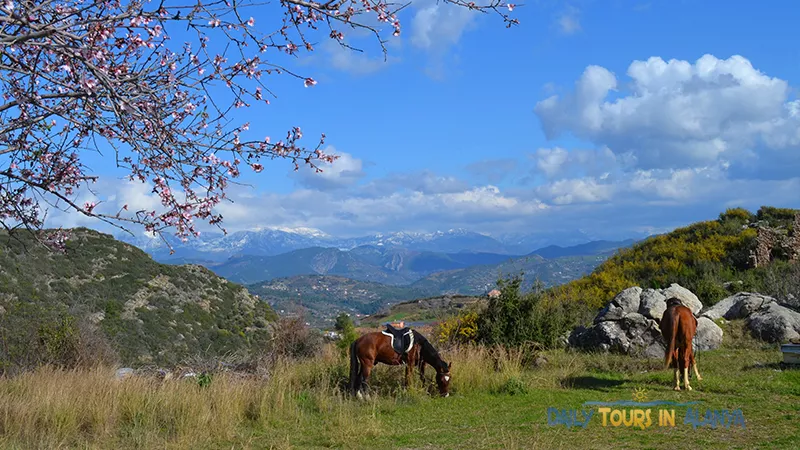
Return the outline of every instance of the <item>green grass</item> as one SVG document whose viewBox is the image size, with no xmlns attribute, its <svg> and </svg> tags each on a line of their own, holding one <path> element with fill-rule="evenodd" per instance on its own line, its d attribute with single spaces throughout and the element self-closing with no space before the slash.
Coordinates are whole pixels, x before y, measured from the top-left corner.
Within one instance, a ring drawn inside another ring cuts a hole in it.
<svg viewBox="0 0 800 450">
<path fill-rule="evenodd" d="M 407 391 L 399 387 L 403 368 L 378 365 L 371 384 L 375 394 L 369 401 L 356 401 L 342 394 L 338 387 L 346 378 L 347 364 L 332 347 L 312 360 L 279 362 L 264 380 L 217 374 L 206 388 L 187 380 L 160 381 L 144 378 L 115 381 L 110 370 L 62 372 L 45 369 L 13 378 L 0 379 L 0 448 L 64 447 L 99 448 L 587 448 L 684 448 L 689 442 L 692 448 L 797 448 L 800 443 L 800 370 L 780 370 L 781 353 L 773 346 L 765 346 L 735 332 L 741 324 L 733 324 L 722 349 L 697 355 L 703 381 L 691 381 L 695 391 L 674 392 L 672 374 L 657 360 L 643 360 L 617 355 L 592 355 L 553 350 L 541 354 L 549 361 L 539 368 L 525 367 L 522 354 L 477 347 L 442 350 L 446 359 L 453 362 L 452 395 L 448 399 L 428 395 L 433 386 L 416 384 Z M 747 428 L 697 428 L 683 423 L 685 408 L 677 407 L 675 428 L 650 427 L 645 430 L 602 425 L 597 412 L 586 428 L 548 425 L 547 408 L 577 409 L 586 401 L 633 400 L 633 391 L 644 389 L 647 400 L 700 401 L 699 409 L 742 409 Z"/>
</svg>

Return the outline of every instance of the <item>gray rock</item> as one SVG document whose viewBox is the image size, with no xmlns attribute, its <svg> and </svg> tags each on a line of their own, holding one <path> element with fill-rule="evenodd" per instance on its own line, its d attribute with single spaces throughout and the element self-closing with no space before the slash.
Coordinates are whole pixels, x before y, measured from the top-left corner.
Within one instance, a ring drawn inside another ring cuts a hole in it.
<svg viewBox="0 0 800 450">
<path fill-rule="evenodd" d="M 666 309 L 666 296 L 659 291 L 654 289 L 646 289 L 641 293 L 640 300 L 639 313 L 646 317 L 660 322 L 661 317 Z"/>
<path fill-rule="evenodd" d="M 629 313 L 636 313 L 639 309 L 640 297 L 642 290 L 640 287 L 632 287 L 624 290 L 617 294 L 611 302 L 603 308 L 595 318 L 593 323 L 598 323 L 602 321 L 613 320 L 619 320 Z"/>
<path fill-rule="evenodd" d="M 626 315 L 626 311 L 621 307 L 613 303 L 610 303 L 602 309 L 594 319 L 594 323 L 598 323 L 604 321 L 609 321 L 620 320 Z"/>
<path fill-rule="evenodd" d="M 714 321 L 707 317 L 700 317 L 698 320 L 696 334 L 693 340 L 695 351 L 701 351 L 712 350 L 720 347 L 723 339 L 723 331 Z"/>
<path fill-rule="evenodd" d="M 120 379 L 129 378 L 127 377 L 133 376 L 135 372 L 134 369 L 125 367 L 127 368 L 122 368 L 118 369 L 115 373 L 115 378 Z"/>
<path fill-rule="evenodd" d="M 620 322 L 623 328 L 630 344 L 626 353 L 632 355 L 652 357 L 663 357 L 665 349 L 659 327 L 656 322 L 638 313 L 630 313 Z"/>
<path fill-rule="evenodd" d="M 774 298 L 755 293 L 741 292 L 724 299 L 712 306 L 706 309 L 701 315 L 707 317 L 712 320 L 716 320 L 723 317 L 727 320 L 733 320 L 745 318 L 754 312 L 758 310 L 764 305 L 775 301 Z"/>
<path fill-rule="evenodd" d="M 642 288 L 635 286 L 626 289 L 617 294 L 611 302 L 622 308 L 627 313 L 636 313 L 639 309 L 640 301 L 640 297 L 642 293 Z"/>
<path fill-rule="evenodd" d="M 641 356 L 656 357 L 663 357 L 664 348 L 660 333 L 656 322 L 637 313 L 629 313 L 618 321 L 602 321 L 589 328 L 578 327 L 570 336 L 569 342 L 571 346 L 588 350 L 596 350 Z"/>
<path fill-rule="evenodd" d="M 593 351 L 613 352 L 655 358 L 663 358 L 665 347 L 659 326 L 659 322 L 666 308 L 666 298 L 674 296 L 696 313 L 702 309 L 702 304 L 693 293 L 675 283 L 668 288 L 662 291 L 651 289 L 643 290 L 638 287 L 629 288 L 621 292 L 598 313 L 591 328 L 578 327 L 568 336 L 567 341 L 569 347 Z M 698 321 L 698 329 L 695 348 L 700 351 L 718 348 L 722 341 L 723 331 L 711 320 L 706 318 Z"/>
<path fill-rule="evenodd" d="M 800 311 L 800 299 L 796 298 L 793 294 L 790 293 L 784 298 L 779 301 L 779 305 L 792 309 L 796 311 Z"/>
<path fill-rule="evenodd" d="M 753 336 L 762 340 L 773 343 L 781 343 L 800 338 L 800 313 L 797 312 L 773 302 L 763 305 L 758 311 L 753 313 L 747 318 L 746 325 L 750 329 Z"/>
<path fill-rule="evenodd" d="M 684 306 L 688 307 L 696 316 L 704 307 L 696 295 L 687 289 L 681 286 L 676 283 L 672 283 L 668 288 L 662 290 L 662 294 L 668 299 L 672 297 L 678 298 Z"/>
</svg>

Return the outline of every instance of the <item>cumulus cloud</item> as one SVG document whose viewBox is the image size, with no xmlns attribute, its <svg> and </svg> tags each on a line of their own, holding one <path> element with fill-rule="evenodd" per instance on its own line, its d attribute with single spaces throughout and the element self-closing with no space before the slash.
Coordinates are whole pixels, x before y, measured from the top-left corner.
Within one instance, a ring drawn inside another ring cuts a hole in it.
<svg viewBox="0 0 800 450">
<path fill-rule="evenodd" d="M 744 56 L 734 56 L 723 60 L 710 55 L 705 55 L 693 63 L 652 57 L 645 61 L 634 61 L 626 71 L 631 82 L 621 87 L 616 75 L 609 70 L 599 66 L 588 66 L 575 85 L 574 92 L 562 98 L 554 95 L 536 104 L 535 111 L 548 138 L 553 139 L 567 132 L 601 146 L 606 146 L 618 155 L 629 154 L 637 167 L 644 169 L 701 167 L 725 162 L 731 165 L 732 173 L 742 176 L 776 177 L 789 176 L 800 164 L 800 103 L 789 99 L 789 83 L 758 71 Z"/>
<path fill-rule="evenodd" d="M 535 171 L 542 173 L 548 179 L 554 179 L 568 177 L 579 177 L 590 176 L 605 177 L 626 169 L 632 166 L 634 162 L 629 154 L 617 155 L 607 147 L 602 147 L 598 149 L 579 149 L 569 150 L 559 147 L 541 148 L 530 155 L 535 163 Z"/>
</svg>

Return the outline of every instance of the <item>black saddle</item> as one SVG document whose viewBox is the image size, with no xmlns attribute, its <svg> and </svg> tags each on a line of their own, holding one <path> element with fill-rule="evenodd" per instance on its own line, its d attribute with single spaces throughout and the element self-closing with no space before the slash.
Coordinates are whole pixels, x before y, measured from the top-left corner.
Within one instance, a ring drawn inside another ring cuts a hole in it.
<svg viewBox="0 0 800 450">
<path fill-rule="evenodd" d="M 389 324 L 387 324 L 387 329 L 382 331 L 382 334 L 392 337 L 392 346 L 395 352 L 401 355 L 403 355 L 410 351 L 414 343 L 414 335 L 409 326 L 399 330 L 393 327 Z"/>
</svg>

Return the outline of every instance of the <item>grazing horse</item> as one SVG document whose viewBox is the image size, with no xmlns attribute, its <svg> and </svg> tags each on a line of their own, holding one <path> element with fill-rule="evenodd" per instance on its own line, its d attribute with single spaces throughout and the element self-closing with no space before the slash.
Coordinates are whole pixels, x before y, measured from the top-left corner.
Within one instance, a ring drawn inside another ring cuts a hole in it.
<svg viewBox="0 0 800 450">
<path fill-rule="evenodd" d="M 358 338 L 350 347 L 350 377 L 349 382 L 351 393 L 362 399 L 362 392 L 367 387 L 367 383 L 373 368 L 378 362 L 389 365 L 397 365 L 406 364 L 405 383 L 406 387 L 410 385 L 413 368 L 418 367 L 420 374 L 420 378 L 424 381 L 424 372 L 426 363 L 436 369 L 436 381 L 440 395 L 444 397 L 449 396 L 450 369 L 451 365 L 445 362 L 430 342 L 418 332 L 412 330 L 413 336 L 413 346 L 404 354 L 398 354 L 393 348 L 391 336 L 378 332 L 367 333 Z"/>
<path fill-rule="evenodd" d="M 698 381 L 702 380 L 698 370 L 694 355 L 692 342 L 696 332 L 697 321 L 690 309 L 681 304 L 680 300 L 674 297 L 667 300 L 667 307 L 660 322 L 660 329 L 666 345 L 665 358 L 665 368 L 674 367 L 676 384 L 674 390 L 680 390 L 680 372 L 683 372 L 684 386 L 687 390 L 692 391 L 689 381 L 688 368 L 692 366 Z"/>
</svg>

